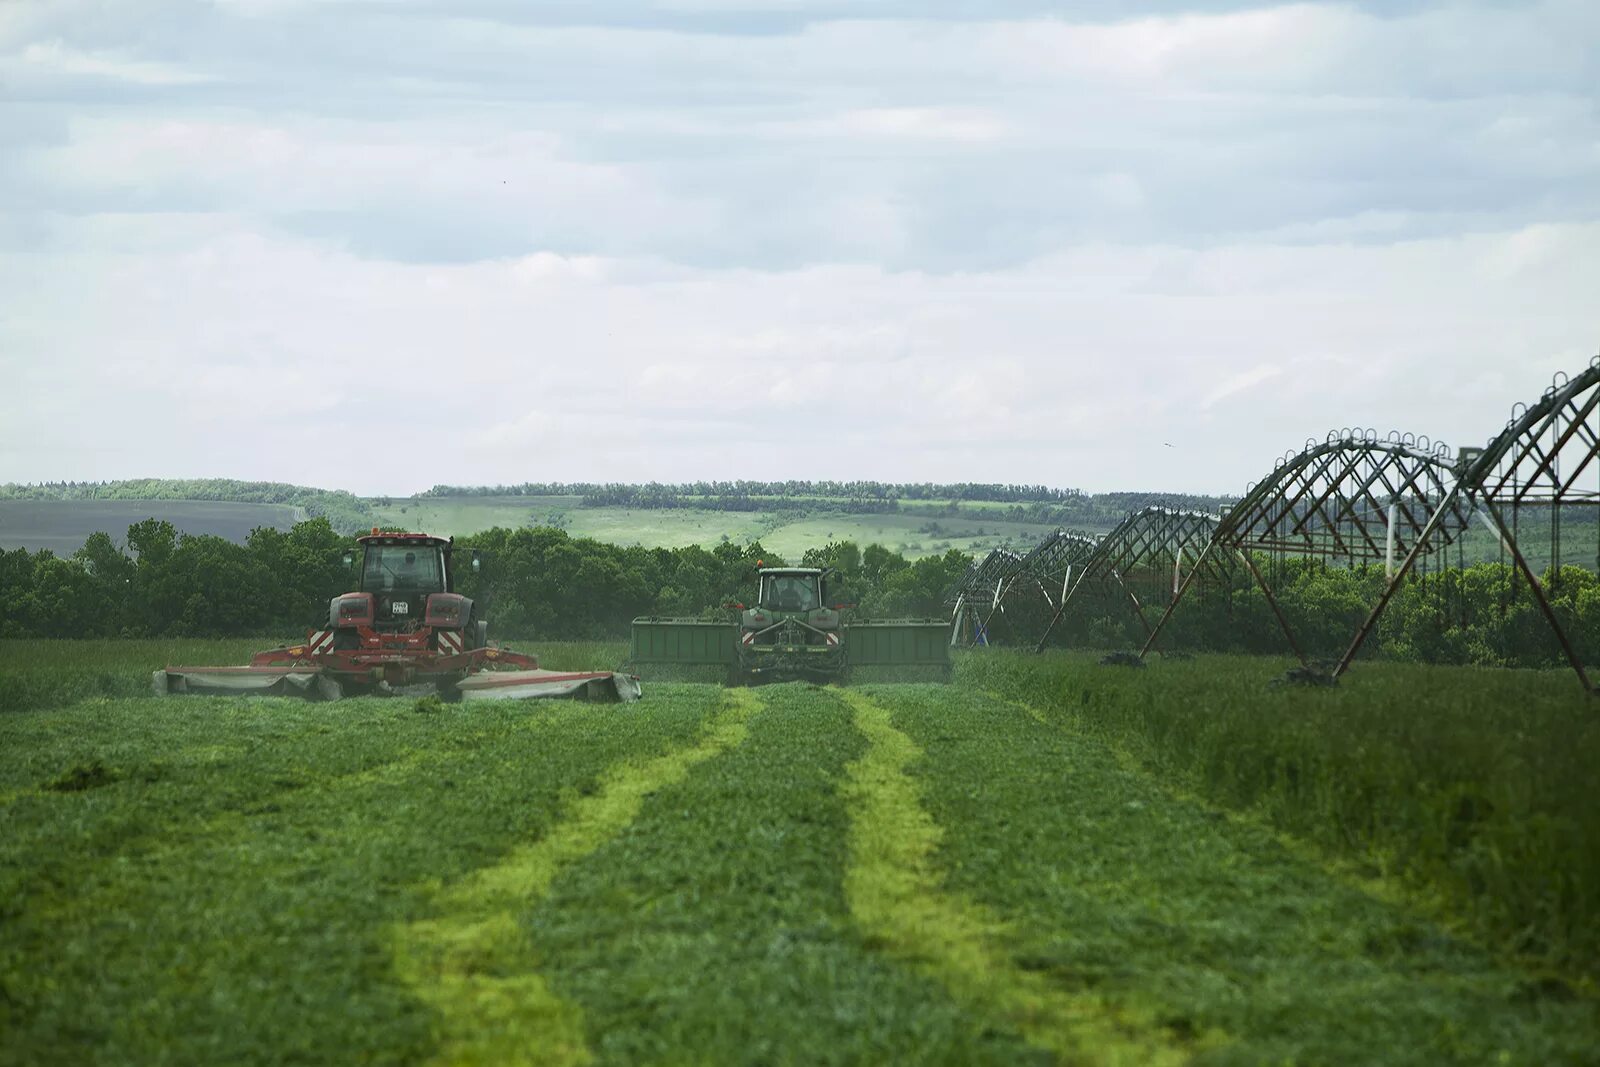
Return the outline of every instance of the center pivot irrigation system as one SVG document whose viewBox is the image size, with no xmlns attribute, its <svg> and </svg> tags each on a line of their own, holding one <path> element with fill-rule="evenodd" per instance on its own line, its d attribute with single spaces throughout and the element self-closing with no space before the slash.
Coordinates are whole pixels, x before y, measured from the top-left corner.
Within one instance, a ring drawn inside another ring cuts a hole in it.
<svg viewBox="0 0 1600 1067">
<path fill-rule="evenodd" d="M 1495 545 L 1512 595 L 1524 589 L 1585 689 L 1594 690 L 1571 615 L 1552 598 L 1574 563 L 1600 574 L 1600 359 L 1599 355 L 1577 376 L 1560 375 L 1533 404 L 1518 404 L 1506 426 L 1482 447 L 1459 449 L 1408 434 L 1344 428 L 1281 458 L 1272 471 L 1219 516 L 1151 507 L 1131 513 L 1103 538 L 1059 530 L 1025 556 L 999 548 L 974 565 L 949 596 L 952 645 L 987 645 L 996 620 L 1010 620 L 1007 635 L 1042 650 L 1071 610 L 1093 593 L 1098 605 L 1119 601 L 1137 616 L 1146 634 L 1140 657 L 1158 648 L 1176 611 L 1193 594 L 1231 597 L 1241 582 L 1260 591 L 1289 647 L 1307 668 L 1314 666 L 1278 598 L 1284 583 L 1309 566 L 1381 569 L 1381 590 L 1328 674 L 1335 679 L 1346 671 L 1404 584 L 1453 564 L 1463 566 L 1463 542 L 1481 529 Z M 1441 611 L 1439 625 L 1449 625 L 1449 611 Z"/>
</svg>

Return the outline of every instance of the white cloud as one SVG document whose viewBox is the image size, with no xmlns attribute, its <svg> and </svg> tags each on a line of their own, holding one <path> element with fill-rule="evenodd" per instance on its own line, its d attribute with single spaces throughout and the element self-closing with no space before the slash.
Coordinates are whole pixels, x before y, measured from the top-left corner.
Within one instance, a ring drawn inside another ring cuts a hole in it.
<svg viewBox="0 0 1600 1067">
<path fill-rule="evenodd" d="M 1600 260 L 1600 7 L 1574 0 L 1520 6 L 1296 4 L 1118 18 L 1010 17 L 939 19 L 936 7 L 886 0 L 865 6 L 648 0 L 619 5 L 411 4 L 255 0 L 146 6 L 63 1 L 0 9 L 0 69 L 10 91 L 0 142 L 0 345 L 0 480 L 161 473 L 310 479 L 298 459 L 336 423 L 366 441 L 402 425 L 446 425 L 457 445 L 380 474 L 331 472 L 322 480 L 392 493 L 443 481 L 819 476 L 1037 481 L 1100 488 L 1237 489 L 1306 437 L 1354 423 L 1475 441 L 1559 368 L 1583 366 L 1600 336 L 1592 306 Z"/>
<path fill-rule="evenodd" d="M 27 44 L 14 59 L 0 61 L 0 74 L 12 79 L 26 79 L 39 76 L 85 76 L 146 86 L 192 85 L 213 80 L 207 75 L 170 64 L 136 59 L 114 53 L 83 51 L 69 47 L 57 40 L 48 42 Z"/>
<path fill-rule="evenodd" d="M 1461 443 L 1488 436 L 1517 400 L 1535 396 L 1558 366 L 1582 367 L 1597 340 L 1590 298 L 1600 280 L 1600 225 L 1545 228 L 1387 246 L 1238 246 L 1201 252 L 1157 246 L 1082 249 L 1005 270 L 943 275 L 824 265 L 793 271 L 695 270 L 652 262 L 549 254 L 460 265 L 371 262 L 273 233 L 223 229 L 180 251 L 153 240 L 142 252 L 126 233 L 122 253 L 79 252 L 0 259 L 0 285 L 18 296 L 0 331 L 7 369 L 28 369 L 6 410 L 0 479 L 166 474 L 286 477 L 282 456 L 300 454 L 333 427 L 355 440 L 379 440 L 397 425 L 446 427 L 457 448 L 421 451 L 390 471 L 352 469 L 327 480 L 374 492 L 400 492 L 443 481 L 855 475 L 907 479 L 1011 479 L 1091 487 L 1237 490 L 1282 451 L 1338 425 L 1397 427 Z M 1144 283 L 1176 261 L 1190 280 L 1152 293 Z M 1184 441 L 1182 450 L 1148 455 L 1148 439 Z M 65 444 L 42 455 L 27 443 L 48 438 Z"/>
<path fill-rule="evenodd" d="M 1280 376 L 1283 372 L 1281 367 L 1271 364 L 1262 364 L 1231 377 L 1205 395 L 1200 404 L 1200 410 L 1205 411 L 1212 409 L 1222 401 L 1253 389 Z"/>
<path fill-rule="evenodd" d="M 802 128 L 863 138 L 897 138 L 957 142 L 987 142 L 1001 139 L 1011 133 L 1009 125 L 1002 117 L 984 109 L 968 108 L 893 107 L 855 109 Z"/>
</svg>

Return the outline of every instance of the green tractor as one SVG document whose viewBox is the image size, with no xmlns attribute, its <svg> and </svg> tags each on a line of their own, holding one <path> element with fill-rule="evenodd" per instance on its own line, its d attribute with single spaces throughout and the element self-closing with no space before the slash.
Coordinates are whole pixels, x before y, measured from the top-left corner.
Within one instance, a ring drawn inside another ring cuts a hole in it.
<svg viewBox="0 0 1600 1067">
<path fill-rule="evenodd" d="M 730 686 L 797 680 L 821 683 L 847 680 L 853 667 L 928 668 L 942 680 L 949 680 L 949 624 L 938 619 L 904 619 L 873 621 L 850 618 L 851 605 L 833 602 L 829 596 L 830 569 L 798 567 L 758 567 L 755 604 L 728 604 L 729 619 L 707 619 L 649 616 L 634 619 L 627 667 L 631 670 L 653 666 L 725 667 Z"/>
</svg>

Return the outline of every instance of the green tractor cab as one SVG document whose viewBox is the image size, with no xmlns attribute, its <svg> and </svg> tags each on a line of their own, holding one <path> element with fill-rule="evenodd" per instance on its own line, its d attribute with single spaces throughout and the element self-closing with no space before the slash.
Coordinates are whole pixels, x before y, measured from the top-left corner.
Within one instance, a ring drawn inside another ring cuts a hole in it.
<svg viewBox="0 0 1600 1067">
<path fill-rule="evenodd" d="M 948 625 L 943 620 L 913 619 L 870 621 L 852 618 L 852 606 L 830 600 L 829 569 L 802 567 L 758 567 L 755 604 L 727 604 L 732 617 L 725 620 L 648 617 L 634 619 L 627 668 L 661 666 L 725 668 L 729 685 L 800 680 L 821 683 L 846 680 L 853 667 L 932 667 L 939 678 L 949 679 Z"/>
<path fill-rule="evenodd" d="M 843 642 L 842 605 L 829 607 L 826 596 L 826 571 L 814 568 L 766 568 L 758 571 L 758 594 L 755 606 L 740 609 L 738 641 L 735 650 L 738 657 L 737 671 L 750 681 L 775 680 L 802 680 L 824 682 L 839 678 L 847 667 Z"/>
</svg>

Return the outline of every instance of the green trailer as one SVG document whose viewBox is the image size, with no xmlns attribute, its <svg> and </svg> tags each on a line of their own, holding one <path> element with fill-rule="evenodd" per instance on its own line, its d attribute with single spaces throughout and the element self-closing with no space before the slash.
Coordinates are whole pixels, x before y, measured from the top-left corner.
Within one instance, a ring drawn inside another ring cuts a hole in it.
<svg viewBox="0 0 1600 1067">
<path fill-rule="evenodd" d="M 848 606 L 829 602 L 827 570 L 815 568 L 763 568 L 758 571 L 758 592 L 754 606 L 731 605 L 729 618 L 714 619 L 649 616 L 633 620 L 627 670 L 655 667 L 709 667 L 723 670 L 730 684 L 757 684 L 770 681 L 803 680 L 821 682 L 846 680 L 852 668 L 922 668 L 945 681 L 950 674 L 949 624 L 937 619 L 864 620 L 848 618 Z"/>
</svg>

